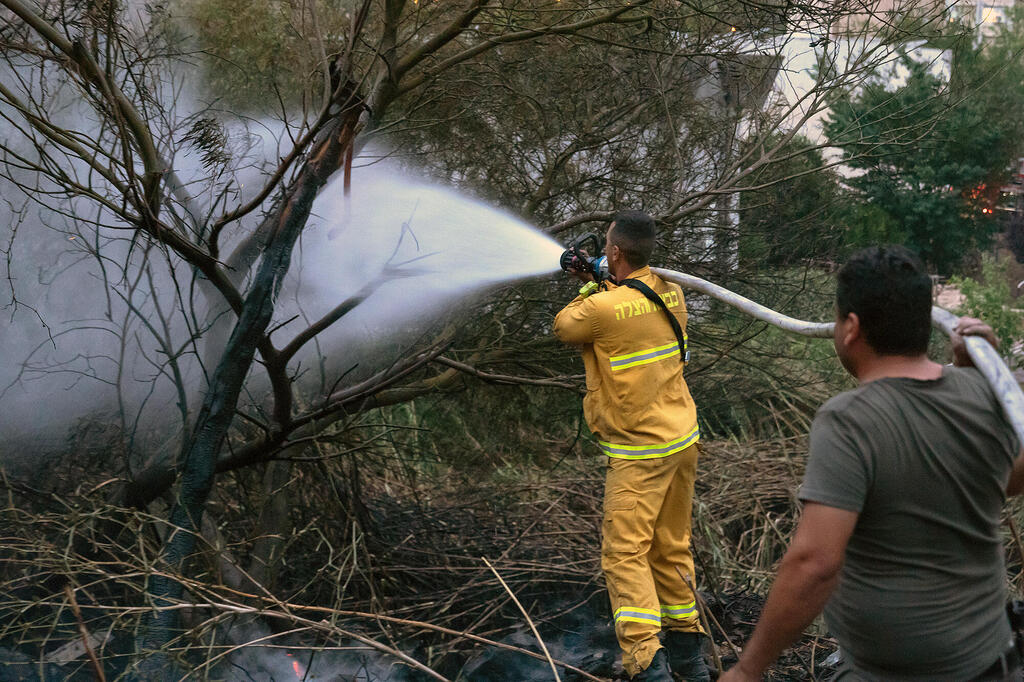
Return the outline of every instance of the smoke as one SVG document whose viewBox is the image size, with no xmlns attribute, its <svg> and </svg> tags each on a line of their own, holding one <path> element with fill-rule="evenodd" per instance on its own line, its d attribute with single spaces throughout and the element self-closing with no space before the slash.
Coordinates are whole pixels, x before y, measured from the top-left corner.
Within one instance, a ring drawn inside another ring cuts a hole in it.
<svg viewBox="0 0 1024 682">
<path fill-rule="evenodd" d="M 121 446 L 134 463 L 172 455 L 205 386 L 210 365 L 234 319 L 200 276 L 174 255 L 149 245 L 111 209 L 123 199 L 80 158 L 66 155 L 60 158 L 67 176 L 110 200 L 106 207 L 90 199 L 60 193 L 60 184 L 24 168 L 7 168 L 10 177 L 0 179 L 0 246 L 6 255 L 0 307 L 8 323 L 0 328 L 0 440 L 6 465 L 39 464 L 36 453 L 58 448 L 79 420 L 94 416 L 119 422 L 126 441 Z M 298 376 L 313 365 L 360 376 L 395 361 L 437 316 L 454 306 L 468 307 L 487 286 L 556 271 L 561 246 L 511 215 L 422 180 L 392 162 L 356 162 L 350 196 L 344 197 L 339 177 L 324 187 L 300 241 L 273 321 L 275 346 L 281 347 L 311 323 L 370 284 L 370 296 L 295 357 L 292 368 Z M 154 133 L 173 172 L 166 181 L 174 197 L 163 215 L 179 217 L 181 230 L 202 230 L 216 214 L 255 197 L 273 164 L 284 154 L 289 137 L 282 121 L 246 121 L 213 114 L 187 92 L 168 84 L 152 93 L 166 100 L 166 116 Z M 103 125 L 78 93 L 65 88 L 53 96 L 54 120 L 86 139 L 101 139 Z M 31 97 L 44 97 L 43 83 L 58 75 L 10 65 L 0 78 L 16 73 Z M 225 255 L 253 230 L 262 214 L 258 209 L 223 234 Z M 42 155 L 28 140 L 18 140 L 11 130 L 4 143 L 35 159 Z M 250 400 L 258 406 L 264 387 L 257 377 L 249 385 Z M 223 158 L 210 157 L 211 139 Z"/>
<path fill-rule="evenodd" d="M 243 618 L 223 629 L 229 654 L 212 672 L 214 678 L 226 682 L 250 682 L 254 680 L 273 682 L 291 682 L 325 680 L 351 680 L 361 682 L 385 681 L 399 682 L 420 678 L 406 673 L 410 668 L 396 659 L 355 640 L 334 642 L 328 646 L 312 648 L 273 633 L 267 625 L 258 620 Z"/>
<path fill-rule="evenodd" d="M 425 679 L 424 675 L 391 656 L 354 641 L 338 642 L 330 648 L 311 650 L 285 648 L 289 643 L 273 637 L 268 628 L 260 622 L 243 621 L 227 628 L 228 641 L 234 646 L 241 646 L 215 671 L 218 679 L 241 682 L 252 680 L 357 680 L 361 682 L 400 682 Z M 544 611 L 558 615 L 535 624 L 549 654 L 555 659 L 600 676 L 611 678 L 622 669 L 618 659 L 619 648 L 611 621 L 608 604 L 603 593 L 586 595 L 565 592 L 551 595 Z M 493 680 L 544 681 L 552 679 L 550 664 L 546 661 L 502 648 L 483 647 L 464 656 L 452 654 L 444 657 L 445 667 L 436 670 L 447 677 L 475 682 L 489 682 Z M 536 635 L 524 625 L 499 641 L 542 655 Z M 413 657 L 422 660 L 423 642 L 401 641 L 397 647 Z M 245 641 L 267 643 L 244 646 Z M 567 679 L 572 673 L 563 673 Z"/>
</svg>

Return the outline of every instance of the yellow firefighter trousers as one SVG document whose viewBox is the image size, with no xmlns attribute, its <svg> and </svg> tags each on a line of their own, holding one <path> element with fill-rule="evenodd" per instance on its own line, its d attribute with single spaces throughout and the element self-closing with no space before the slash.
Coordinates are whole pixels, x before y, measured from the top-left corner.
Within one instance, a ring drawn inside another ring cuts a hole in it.
<svg viewBox="0 0 1024 682">
<path fill-rule="evenodd" d="M 632 676 L 647 668 L 661 645 L 657 636 L 662 628 L 703 633 L 694 597 L 685 580 L 695 585 L 693 558 L 690 549 L 692 507 L 698 448 L 695 444 L 684 450 L 663 458 L 634 460 L 609 458 L 605 489 L 602 554 L 602 566 L 610 596 L 616 634 L 623 653 L 623 664 L 627 673 Z"/>
</svg>

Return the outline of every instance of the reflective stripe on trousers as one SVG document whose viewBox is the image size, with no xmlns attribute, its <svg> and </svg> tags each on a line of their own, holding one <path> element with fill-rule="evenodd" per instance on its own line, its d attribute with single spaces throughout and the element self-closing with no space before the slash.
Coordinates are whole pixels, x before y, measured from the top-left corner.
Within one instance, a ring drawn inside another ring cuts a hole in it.
<svg viewBox="0 0 1024 682">
<path fill-rule="evenodd" d="M 688 433 L 672 441 L 664 443 L 645 445 L 622 445 L 614 444 L 604 441 L 598 441 L 599 447 L 603 453 L 610 457 L 624 459 L 649 459 L 666 457 L 681 451 L 693 445 L 700 440 L 699 426 L 695 425 Z"/>
<path fill-rule="evenodd" d="M 697 617 L 698 613 L 695 601 L 691 601 L 685 604 L 675 605 L 661 605 L 661 615 L 665 618 L 677 620 L 683 620 Z"/>
<path fill-rule="evenodd" d="M 613 618 L 616 624 L 621 622 L 656 623 L 660 629 L 661 615 L 659 611 L 637 607 L 622 606 L 614 611 Z"/>
</svg>

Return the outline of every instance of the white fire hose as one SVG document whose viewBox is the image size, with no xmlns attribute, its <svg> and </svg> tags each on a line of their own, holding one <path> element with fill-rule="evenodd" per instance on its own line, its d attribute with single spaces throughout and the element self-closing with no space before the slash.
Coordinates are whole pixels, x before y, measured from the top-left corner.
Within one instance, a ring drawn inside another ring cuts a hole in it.
<svg viewBox="0 0 1024 682">
<path fill-rule="evenodd" d="M 694 276 L 660 268 L 651 268 L 655 273 L 664 279 L 678 284 L 682 287 L 700 292 L 729 305 L 757 319 L 792 333 L 810 337 L 832 338 L 834 323 L 815 323 L 801 320 L 784 315 L 724 288 Z M 982 338 L 974 336 L 964 337 L 967 351 L 975 365 L 992 387 L 1021 444 L 1024 445 L 1024 394 L 1009 369 L 992 346 Z M 959 318 L 944 309 L 932 306 L 932 323 L 950 337 Z"/>
</svg>

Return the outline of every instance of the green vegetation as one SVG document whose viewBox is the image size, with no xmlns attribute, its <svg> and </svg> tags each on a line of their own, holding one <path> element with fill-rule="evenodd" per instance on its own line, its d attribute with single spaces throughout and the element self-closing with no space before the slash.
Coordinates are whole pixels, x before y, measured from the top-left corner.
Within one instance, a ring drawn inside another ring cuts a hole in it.
<svg viewBox="0 0 1024 682">
<path fill-rule="evenodd" d="M 951 283 L 959 288 L 965 299 L 957 313 L 980 318 L 993 327 L 1000 342 L 1000 351 L 1003 356 L 1010 358 L 1012 348 L 1021 342 L 1024 331 L 1022 324 L 1024 313 L 1015 307 L 1016 303 L 1011 291 L 1007 270 L 1007 264 L 987 256 L 983 261 L 980 275 L 977 279 L 964 276 L 958 276 L 951 279 Z M 1015 364 L 1020 364 L 1018 359 Z"/>
<path fill-rule="evenodd" d="M 1024 64 L 1019 57 L 1024 46 L 1021 30 L 1004 26 L 996 36 L 974 46 L 962 39 L 952 51 L 950 80 L 935 74 L 937 64 L 926 64 L 904 56 L 900 65 L 909 72 L 903 85 L 893 88 L 888 74 L 877 73 L 859 89 L 835 95 L 825 128 L 831 142 L 842 149 L 845 165 L 862 172 L 847 181 L 853 199 L 845 214 L 847 243 L 854 246 L 882 241 L 907 244 L 941 272 L 953 272 L 968 253 L 989 244 L 999 226 L 992 209 L 1010 162 L 1020 154 L 1024 137 L 1024 120 L 1017 114 L 1024 106 Z"/>
<path fill-rule="evenodd" d="M 288 3 L 271 0 L 184 0 L 181 5 L 199 48 L 209 57 L 202 62 L 204 69 L 204 89 L 229 109 L 282 112 L 299 106 L 315 104 L 304 100 L 310 84 L 325 78 L 320 66 L 322 57 L 333 55 L 343 47 L 339 39 L 347 22 L 344 13 L 335 2 Z"/>
</svg>

